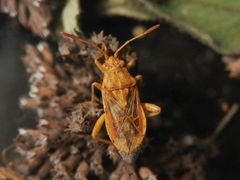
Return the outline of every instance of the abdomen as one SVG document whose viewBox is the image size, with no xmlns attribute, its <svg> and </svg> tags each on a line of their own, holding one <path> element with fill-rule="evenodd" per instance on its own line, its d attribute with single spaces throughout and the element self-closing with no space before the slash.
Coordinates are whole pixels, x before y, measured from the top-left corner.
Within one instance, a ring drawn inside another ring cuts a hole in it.
<svg viewBox="0 0 240 180">
<path fill-rule="evenodd" d="M 135 86 L 123 88 L 115 90 L 111 90 L 103 89 L 102 93 L 104 108 L 106 114 L 106 118 L 105 122 L 107 131 L 110 138 L 115 147 L 120 151 L 126 153 L 124 154 L 129 154 L 133 152 L 138 149 L 142 142 L 146 131 L 146 120 L 145 116 L 139 97 L 138 90 L 136 84 Z"/>
</svg>

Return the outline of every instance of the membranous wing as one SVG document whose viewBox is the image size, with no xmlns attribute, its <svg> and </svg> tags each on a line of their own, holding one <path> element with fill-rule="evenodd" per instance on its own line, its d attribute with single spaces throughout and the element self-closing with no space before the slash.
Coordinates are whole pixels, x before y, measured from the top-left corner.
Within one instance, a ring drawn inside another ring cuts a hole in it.
<svg viewBox="0 0 240 180">
<path fill-rule="evenodd" d="M 109 91 L 105 90 L 103 91 L 104 95 L 103 101 L 105 107 L 106 117 L 106 127 L 111 140 L 116 147 L 120 150 L 126 153 L 129 153 L 138 148 L 141 143 L 143 138 L 145 134 L 146 126 L 146 121 L 144 113 L 139 99 L 138 90 L 135 85 L 134 87 L 123 88 Z"/>
</svg>

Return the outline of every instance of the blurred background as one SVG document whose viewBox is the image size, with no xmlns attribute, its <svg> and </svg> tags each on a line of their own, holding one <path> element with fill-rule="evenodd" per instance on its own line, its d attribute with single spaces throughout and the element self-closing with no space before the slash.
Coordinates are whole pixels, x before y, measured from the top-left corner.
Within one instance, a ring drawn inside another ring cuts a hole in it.
<svg viewBox="0 0 240 180">
<path fill-rule="evenodd" d="M 155 103 L 161 106 L 163 110 L 160 121 L 155 119 L 149 123 L 150 128 L 154 126 L 159 128 L 154 128 L 148 132 L 152 140 L 152 149 L 144 154 L 150 152 L 154 154 L 154 148 L 158 149 L 162 144 L 168 141 L 169 137 L 176 138 L 183 137 L 190 134 L 200 138 L 211 136 L 220 121 L 233 105 L 239 103 L 240 93 L 239 79 L 240 69 L 238 64 L 240 37 L 240 3 L 236 1 L 210 1 L 206 0 L 196 1 L 140 1 L 111 0 L 103 1 L 99 0 L 93 1 L 62 1 L 57 3 L 50 0 L 43 1 L 42 9 L 36 11 L 38 0 L 26 1 L 20 0 L 19 3 L 24 5 L 25 10 L 19 9 L 7 1 L 1 0 L 0 25 L 0 150 L 10 145 L 17 134 L 19 128 L 26 128 L 35 127 L 37 117 L 33 112 L 19 109 L 19 98 L 27 94 L 29 89 L 27 72 L 20 59 L 25 53 L 24 47 L 26 43 L 35 43 L 43 39 L 51 43 L 53 47 L 57 50 L 58 31 L 74 32 L 73 29 L 81 32 L 85 37 L 90 37 L 92 33 L 103 31 L 106 35 L 110 34 L 118 39 L 122 43 L 133 36 L 153 25 L 160 23 L 161 27 L 146 37 L 131 44 L 132 50 L 136 52 L 138 63 L 133 73 L 143 74 L 143 83 L 141 91 L 143 101 Z M 240 144 L 238 140 L 240 125 L 240 112 L 236 111 L 230 122 L 216 139 L 216 143 L 219 147 L 220 155 L 216 158 L 208 160 L 206 166 L 206 179 L 240 179 Z M 23 21 L 24 13 L 28 15 L 27 22 Z M 36 21 L 43 24 L 44 26 L 36 25 Z M 18 13 L 13 17 L 9 17 L 16 11 Z"/>
<path fill-rule="evenodd" d="M 27 94 L 28 90 L 27 77 L 25 68 L 21 61 L 21 57 L 24 52 L 24 45 L 29 38 L 29 34 L 22 28 L 18 24 L 16 20 L 14 21 L 4 14 L 0 14 L 0 78 L 0 124 L 1 122 L 0 129 L 1 134 L 0 137 L 0 147 L 1 151 L 4 147 L 6 147 L 10 145 L 17 134 L 18 128 L 27 126 L 28 127 L 32 127 L 36 123 L 32 115 L 28 116 L 30 112 L 21 111 L 19 105 L 19 98 L 24 95 Z"/>
</svg>

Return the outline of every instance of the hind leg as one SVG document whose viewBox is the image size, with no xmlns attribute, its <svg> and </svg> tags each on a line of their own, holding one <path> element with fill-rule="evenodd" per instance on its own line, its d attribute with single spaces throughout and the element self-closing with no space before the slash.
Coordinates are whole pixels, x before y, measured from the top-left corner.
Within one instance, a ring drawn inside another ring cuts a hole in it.
<svg viewBox="0 0 240 180">
<path fill-rule="evenodd" d="M 105 120 L 105 114 L 106 113 L 102 114 L 98 120 L 96 122 L 92 131 L 92 135 L 91 133 L 92 138 L 98 141 L 108 144 L 112 144 L 110 140 L 106 140 L 100 137 L 98 137 L 98 135 L 100 131 Z"/>
<path fill-rule="evenodd" d="M 147 117 L 152 117 L 157 115 L 160 114 L 161 110 L 162 109 L 158 106 L 154 104 L 148 103 L 142 103 L 142 105 L 143 109 L 147 112 L 146 116 L 147 114 Z"/>
</svg>

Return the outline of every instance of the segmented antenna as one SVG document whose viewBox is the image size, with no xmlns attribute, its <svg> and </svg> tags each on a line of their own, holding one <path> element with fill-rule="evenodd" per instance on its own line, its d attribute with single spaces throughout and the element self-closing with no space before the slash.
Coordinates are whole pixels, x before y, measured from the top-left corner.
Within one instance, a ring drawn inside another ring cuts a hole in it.
<svg viewBox="0 0 240 180">
<path fill-rule="evenodd" d="M 74 40 L 76 43 L 81 44 L 86 44 L 91 46 L 98 50 L 105 58 L 106 59 L 108 59 L 108 57 L 107 53 L 97 46 L 98 45 L 93 42 L 90 42 L 86 40 L 84 40 L 74 35 L 64 32 L 60 32 L 61 35 L 69 38 Z"/>
<path fill-rule="evenodd" d="M 117 56 L 119 52 L 120 51 L 128 44 L 133 41 L 139 38 L 143 37 L 148 34 L 155 30 L 156 29 L 160 26 L 160 24 L 156 24 L 158 25 L 155 25 L 150 28 L 144 32 L 128 40 L 121 46 L 115 51 L 114 56 L 114 57 L 118 57 Z"/>
</svg>

